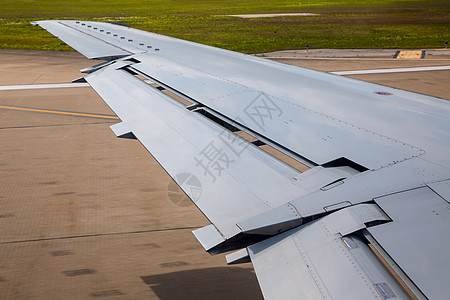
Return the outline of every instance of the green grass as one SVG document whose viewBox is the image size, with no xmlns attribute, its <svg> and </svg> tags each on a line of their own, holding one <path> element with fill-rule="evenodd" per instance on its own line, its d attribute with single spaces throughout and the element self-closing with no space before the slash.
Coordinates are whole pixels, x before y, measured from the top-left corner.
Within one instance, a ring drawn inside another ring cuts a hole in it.
<svg viewBox="0 0 450 300">
<path fill-rule="evenodd" d="M 284 49 L 300 49 L 309 44 L 310 48 L 430 48 L 443 47 L 445 41 L 450 39 L 450 2 L 446 0 L 377 0 L 329 0 L 325 1 L 301 0 L 294 1 L 264 0 L 230 1 L 186 0 L 128 0 L 116 1 L 94 0 L 62 1 L 40 0 L 1 0 L 0 5 L 0 48 L 66 50 L 70 48 L 43 30 L 29 25 L 29 21 L 48 19 L 74 19 L 124 22 L 136 28 L 241 52 L 254 53 Z M 279 13 L 282 12 L 314 12 L 322 15 L 310 17 L 287 17 L 252 19 L 242 19 L 222 16 L 228 14 L 265 13 Z"/>
</svg>

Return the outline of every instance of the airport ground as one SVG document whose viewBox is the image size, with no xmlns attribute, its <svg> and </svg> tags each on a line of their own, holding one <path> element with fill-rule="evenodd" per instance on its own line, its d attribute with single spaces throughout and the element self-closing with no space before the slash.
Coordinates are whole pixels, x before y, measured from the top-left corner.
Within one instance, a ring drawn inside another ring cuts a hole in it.
<svg viewBox="0 0 450 300">
<path fill-rule="evenodd" d="M 255 299 L 262 298 L 251 263 L 227 267 L 223 255 L 211 256 L 205 252 L 190 231 L 206 225 L 209 221 L 193 206 L 172 196 L 178 192 L 169 187 L 170 178 L 138 141 L 116 138 L 109 126 L 118 122 L 114 114 L 92 89 L 87 87 L 43 89 L 1 90 L 1 86 L 25 84 L 69 83 L 73 79 L 81 76 L 78 70 L 95 64 L 74 52 L 57 52 L 14 50 L 0 50 L 0 299 L 9 299 Z M 450 65 L 450 55 L 426 55 L 424 59 L 394 59 L 390 56 L 374 55 L 367 57 L 299 57 L 286 53 L 286 55 L 267 55 L 278 61 L 324 71 L 417 67 Z M 450 70 L 357 75 L 351 77 L 450 99 Z"/>
</svg>

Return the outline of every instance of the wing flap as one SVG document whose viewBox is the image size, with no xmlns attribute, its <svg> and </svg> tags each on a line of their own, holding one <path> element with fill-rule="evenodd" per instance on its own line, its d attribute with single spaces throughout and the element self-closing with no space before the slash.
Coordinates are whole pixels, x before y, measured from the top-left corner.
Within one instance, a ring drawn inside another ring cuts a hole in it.
<svg viewBox="0 0 450 300">
<path fill-rule="evenodd" d="M 302 174 L 298 171 L 276 159 L 245 140 L 235 135 L 194 111 L 187 110 L 185 106 L 122 69 L 126 63 L 116 63 L 85 77 L 88 82 L 123 121 L 113 127 L 116 134 L 121 135 L 131 132 L 139 140 L 217 228 L 224 239 L 238 234 L 240 230 L 235 224 L 241 220 L 266 210 L 275 205 L 282 199 L 289 199 L 302 192 L 301 188 L 293 183 L 295 177 Z M 185 176 L 191 176 L 191 180 L 187 180 Z"/>
<path fill-rule="evenodd" d="M 439 299 L 446 298 L 448 294 L 448 282 L 450 282 L 450 204 L 428 187 L 415 189 L 382 197 L 375 199 L 376 203 L 392 218 L 393 222 L 372 227 L 368 229 L 375 239 L 425 295 L 431 299 Z"/>
<path fill-rule="evenodd" d="M 248 247 L 248 251 L 265 298 L 266 299 L 384 299 L 396 297 L 399 299 L 408 298 L 406 293 L 388 271 L 384 267 L 367 245 L 354 233 L 366 227 L 364 223 L 388 219 L 377 206 L 372 204 L 363 204 L 341 210 L 309 224 L 302 226 Z"/>
</svg>

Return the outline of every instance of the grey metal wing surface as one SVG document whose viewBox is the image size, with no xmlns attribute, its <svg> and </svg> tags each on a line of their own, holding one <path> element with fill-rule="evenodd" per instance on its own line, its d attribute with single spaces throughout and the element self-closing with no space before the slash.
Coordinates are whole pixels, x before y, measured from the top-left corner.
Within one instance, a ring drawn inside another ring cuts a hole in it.
<svg viewBox="0 0 450 300">
<path fill-rule="evenodd" d="M 447 285 L 450 279 L 450 155 L 450 106 L 447 100 L 278 63 L 255 57 L 112 24 L 78 21 L 39 21 L 33 23 L 44 28 L 89 58 L 104 59 L 108 62 L 83 70 L 86 80 L 122 120 L 111 128 L 120 137 L 137 138 L 212 223 L 193 232 L 206 251 L 212 254 L 241 249 L 227 256 L 229 264 L 252 260 L 264 296 L 268 299 L 308 298 L 329 299 L 445 298 L 450 290 Z M 265 147 L 270 147 L 307 166 L 309 170 L 302 172 L 265 151 Z"/>
</svg>

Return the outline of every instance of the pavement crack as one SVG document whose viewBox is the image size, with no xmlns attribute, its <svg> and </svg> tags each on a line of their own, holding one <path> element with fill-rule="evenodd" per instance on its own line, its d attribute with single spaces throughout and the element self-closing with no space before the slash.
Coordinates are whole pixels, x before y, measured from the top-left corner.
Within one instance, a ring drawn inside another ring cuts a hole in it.
<svg viewBox="0 0 450 300">
<path fill-rule="evenodd" d="M 24 240 L 6 241 L 0 242 L 0 245 L 11 244 L 15 244 L 33 242 L 60 240 L 70 239 L 89 238 L 96 237 L 113 236 L 131 234 L 139 234 L 157 232 L 163 232 L 181 230 L 193 230 L 199 228 L 203 226 L 189 226 L 187 227 L 180 227 L 161 229 L 142 230 L 138 231 L 117 232 L 111 233 L 102 233 L 94 234 L 78 235 L 68 236 L 52 237 L 46 238 L 30 239 Z"/>
</svg>

